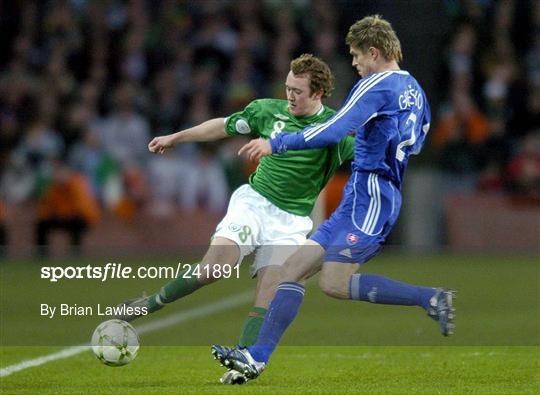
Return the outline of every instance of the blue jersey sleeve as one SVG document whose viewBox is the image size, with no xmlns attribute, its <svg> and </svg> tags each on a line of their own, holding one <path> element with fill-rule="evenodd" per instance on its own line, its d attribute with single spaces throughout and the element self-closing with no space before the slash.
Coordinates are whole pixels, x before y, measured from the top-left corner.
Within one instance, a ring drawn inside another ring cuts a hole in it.
<svg viewBox="0 0 540 395">
<path fill-rule="evenodd" d="M 308 128 L 301 132 L 297 133 L 280 133 L 274 138 L 270 140 L 273 153 L 281 153 L 291 150 L 297 150 L 317 148 L 321 148 L 338 143 L 348 134 L 355 131 L 366 123 L 377 114 L 384 105 L 386 101 L 386 95 L 383 82 L 387 77 L 391 75 L 391 72 L 383 72 L 363 79 L 354 87 L 345 104 L 334 116 L 324 123 L 314 127 Z"/>
</svg>

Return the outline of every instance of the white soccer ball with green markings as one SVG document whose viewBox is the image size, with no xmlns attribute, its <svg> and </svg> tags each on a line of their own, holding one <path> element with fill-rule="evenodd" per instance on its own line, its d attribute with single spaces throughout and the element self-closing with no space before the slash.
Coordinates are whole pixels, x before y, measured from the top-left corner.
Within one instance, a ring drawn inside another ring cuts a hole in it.
<svg viewBox="0 0 540 395">
<path fill-rule="evenodd" d="M 94 331 L 91 342 L 93 352 L 100 361 L 106 365 L 111 366 L 122 366 L 127 364 L 134 360 L 138 352 L 140 343 L 138 335 L 132 325 L 125 321 L 117 319 L 113 319 L 101 323 Z"/>
</svg>

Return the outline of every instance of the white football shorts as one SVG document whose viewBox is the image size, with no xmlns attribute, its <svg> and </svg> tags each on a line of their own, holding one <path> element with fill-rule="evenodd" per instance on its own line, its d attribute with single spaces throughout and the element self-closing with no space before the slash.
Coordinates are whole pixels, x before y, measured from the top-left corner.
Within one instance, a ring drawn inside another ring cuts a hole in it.
<svg viewBox="0 0 540 395">
<path fill-rule="evenodd" d="M 257 192 L 250 185 L 246 184 L 240 187 L 232 194 L 225 217 L 217 226 L 213 237 L 223 237 L 233 241 L 240 246 L 240 255 L 239 264 L 248 255 L 257 250 L 254 262 L 251 268 L 251 273 L 254 277 L 260 268 L 271 265 L 282 265 L 290 255 L 298 249 L 306 240 L 308 233 L 312 230 L 313 222 L 308 216 L 301 216 L 289 213 L 279 208 Z"/>
</svg>

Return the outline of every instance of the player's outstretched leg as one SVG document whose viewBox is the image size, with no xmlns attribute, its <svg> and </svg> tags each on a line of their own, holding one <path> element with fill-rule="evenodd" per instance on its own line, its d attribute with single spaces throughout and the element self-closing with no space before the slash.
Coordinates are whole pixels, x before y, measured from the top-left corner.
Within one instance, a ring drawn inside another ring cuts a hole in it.
<svg viewBox="0 0 540 395">
<path fill-rule="evenodd" d="M 455 309 L 453 306 L 453 297 L 454 291 L 444 288 L 435 288 L 413 285 L 401 282 L 378 275 L 368 274 L 351 274 L 349 281 L 350 299 L 382 304 L 420 306 L 426 310 L 429 316 L 439 323 L 440 331 L 444 336 L 448 336 L 453 333 L 454 325 L 453 321 L 455 313 Z"/>
<path fill-rule="evenodd" d="M 122 314 L 119 314 L 115 317 L 129 322 L 144 315 L 143 311 L 149 314 L 159 310 L 167 304 L 184 297 L 194 292 L 198 289 L 219 279 L 219 277 L 215 278 L 209 277 L 214 271 L 201 269 L 190 272 L 183 272 L 176 278 L 170 281 L 156 293 L 149 296 L 142 295 L 142 297 L 128 300 L 120 304 L 123 308 Z M 239 248 L 235 242 L 223 238 L 217 237 L 212 243 L 202 261 L 198 265 L 203 267 L 208 266 L 212 267 L 217 266 L 234 266 L 238 263 L 240 255 Z"/>
<path fill-rule="evenodd" d="M 202 285 L 196 277 L 188 276 L 186 272 L 182 272 L 177 278 L 170 281 L 157 292 L 148 296 L 144 295 L 141 297 L 128 300 L 120 304 L 119 307 L 122 307 L 122 312 L 115 317 L 122 320 L 130 322 L 140 317 L 157 311 L 163 308 L 166 304 L 188 295 L 199 289 Z"/>
<path fill-rule="evenodd" d="M 115 315 L 115 318 L 125 321 L 130 322 L 136 319 L 149 313 L 155 312 L 164 306 L 159 305 L 152 309 L 150 307 L 150 302 L 151 296 L 147 296 L 145 293 L 141 297 L 127 300 L 119 304 L 117 307 L 121 307 L 120 312 Z"/>
</svg>

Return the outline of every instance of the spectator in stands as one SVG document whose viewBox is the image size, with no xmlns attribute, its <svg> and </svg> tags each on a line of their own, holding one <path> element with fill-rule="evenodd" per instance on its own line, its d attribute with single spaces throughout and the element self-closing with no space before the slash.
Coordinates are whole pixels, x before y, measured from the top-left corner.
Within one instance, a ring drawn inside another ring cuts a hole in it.
<svg viewBox="0 0 540 395">
<path fill-rule="evenodd" d="M 229 83 L 224 93 L 224 100 L 223 113 L 232 113 L 235 109 L 244 107 L 257 97 L 257 92 L 256 87 L 259 86 L 261 81 L 257 79 L 257 74 L 253 67 L 253 60 L 249 51 L 243 51 L 237 53 L 232 62 L 231 73 L 229 77 Z"/>
<path fill-rule="evenodd" d="M 108 153 L 104 150 L 100 134 L 94 129 L 88 128 L 82 132 L 82 139 L 71 147 L 68 159 L 69 165 L 75 170 L 79 172 L 87 178 L 90 184 L 93 193 L 99 201 L 103 201 L 103 189 L 109 176 L 113 173 L 117 174 L 117 166 Z"/>
<path fill-rule="evenodd" d="M 478 150 L 483 142 L 487 139 L 489 130 L 488 119 L 478 108 L 467 93 L 460 90 L 455 90 L 450 105 L 442 111 L 431 137 L 431 141 L 440 153 L 440 164 L 443 171 L 456 174 L 462 182 L 469 182 L 472 187 L 475 181 L 474 177 L 481 167 L 481 159 L 478 155 Z M 466 180 L 466 175 L 473 179 Z"/>
<path fill-rule="evenodd" d="M 188 150 L 190 145 L 192 150 L 189 156 L 179 158 L 183 161 L 190 161 L 189 165 L 181 166 L 178 170 L 178 198 L 182 207 L 189 211 L 193 211 L 202 206 L 215 213 L 221 213 L 226 207 L 229 193 L 223 168 L 219 160 L 215 146 L 206 144 L 201 147 L 195 144 L 191 144 L 184 149 Z M 210 98 L 206 90 L 198 90 L 188 111 L 188 121 L 185 125 L 197 125 L 211 117 Z"/>
<path fill-rule="evenodd" d="M 46 258 L 49 254 L 49 234 L 56 230 L 63 230 L 69 234 L 72 254 L 76 255 L 80 254 L 83 234 L 92 226 L 97 223 L 100 217 L 100 209 L 87 180 L 83 175 L 74 171 L 57 159 L 54 163 L 51 183 L 46 187 L 42 196 L 38 202 L 38 218 L 35 230 L 36 242 L 39 256 Z"/>
<path fill-rule="evenodd" d="M 153 90 L 153 99 L 151 105 L 152 131 L 153 134 L 161 135 L 177 127 L 180 123 L 183 109 L 180 90 L 174 67 L 167 67 L 160 71 L 157 75 L 152 84 Z"/>
<path fill-rule="evenodd" d="M 113 101 L 114 111 L 103 121 L 101 132 L 105 149 L 112 155 L 113 159 L 119 163 L 122 168 L 127 167 L 132 164 L 142 166 L 146 163 L 147 155 L 145 148 L 150 139 L 149 126 L 148 121 L 137 111 L 136 102 L 137 88 L 132 84 L 128 82 L 124 82 L 115 90 Z"/>
<path fill-rule="evenodd" d="M 22 138 L 35 110 L 35 100 L 31 92 L 29 77 L 22 69 L 18 71 L 10 69 L 0 75 L 0 154 L 8 156 L 9 152 L 19 143 Z"/>
<path fill-rule="evenodd" d="M 32 167 L 37 176 L 43 175 L 47 170 L 51 160 L 61 155 L 64 149 L 64 144 L 63 140 L 57 131 L 51 127 L 50 121 L 45 118 L 39 117 L 29 128 L 26 134 L 16 150 L 16 154 L 23 158 L 25 162 Z"/>
<path fill-rule="evenodd" d="M 508 173 L 508 179 L 512 192 L 522 195 L 527 199 L 540 204 L 540 132 L 528 135 L 523 139 L 515 156 L 511 159 L 507 169 Z"/>
<path fill-rule="evenodd" d="M 101 123 L 101 137 L 105 149 L 120 168 L 122 192 L 117 201 L 113 203 L 114 212 L 120 217 L 127 220 L 131 220 L 138 210 L 145 202 L 148 195 L 147 187 L 146 164 L 148 156 L 144 148 L 150 139 L 149 124 L 147 118 L 140 113 L 136 107 L 136 99 L 140 96 L 135 85 L 128 82 L 123 82 L 114 93 L 114 111 Z"/>
</svg>

